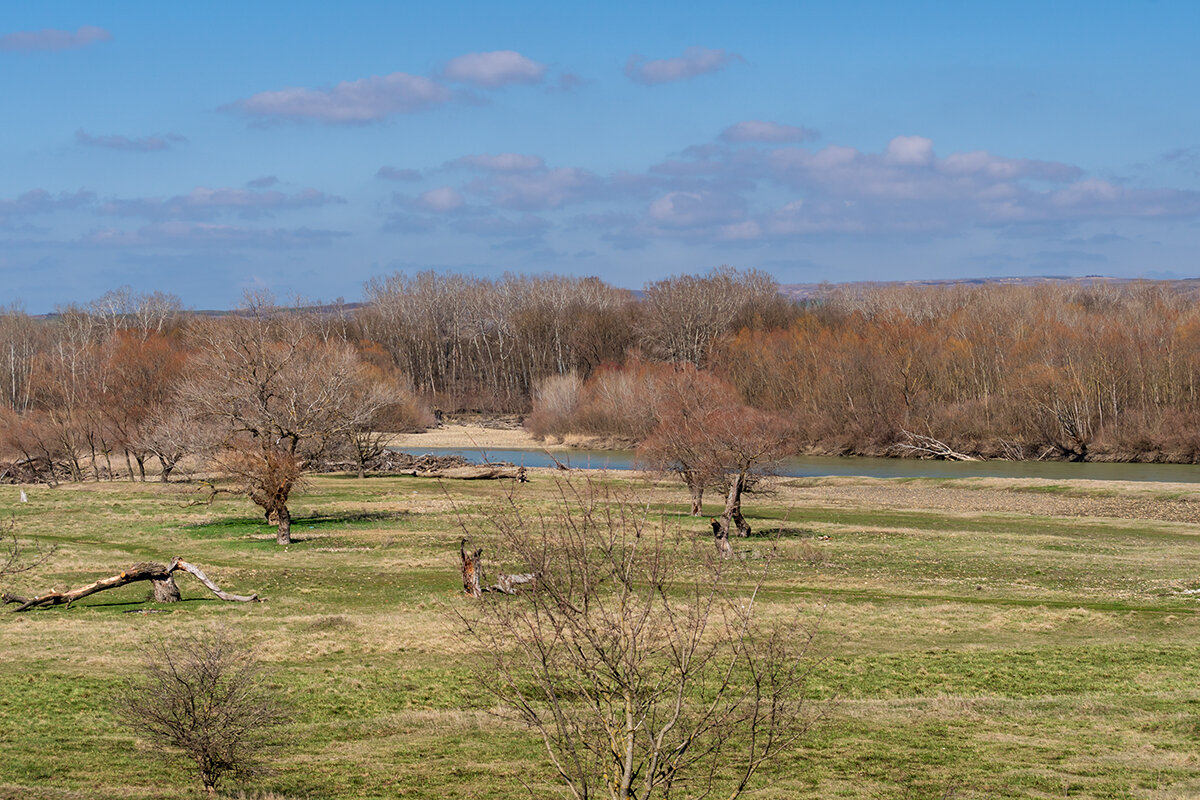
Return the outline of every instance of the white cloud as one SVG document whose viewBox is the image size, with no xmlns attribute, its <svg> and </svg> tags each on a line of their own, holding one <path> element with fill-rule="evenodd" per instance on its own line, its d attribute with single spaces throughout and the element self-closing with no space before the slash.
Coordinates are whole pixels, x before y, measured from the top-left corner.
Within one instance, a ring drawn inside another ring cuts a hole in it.
<svg viewBox="0 0 1200 800">
<path fill-rule="evenodd" d="M 648 217 L 653 224 L 670 228 L 692 228 L 736 221 L 744 216 L 744 201 L 739 197 L 710 192 L 674 191 L 661 196 L 652 201 L 648 208 Z"/>
<path fill-rule="evenodd" d="M 455 229 L 481 236 L 514 237 L 524 237 L 539 236 L 551 227 L 549 222 L 543 218 L 530 214 L 526 214 L 516 218 L 496 214 L 461 219 L 453 224 Z"/>
<path fill-rule="evenodd" d="M 277 91 L 262 92 L 222 108 L 260 119 L 312 120 L 330 123 L 365 123 L 377 121 L 392 115 L 417 112 L 449 101 L 453 95 L 448 88 L 427 77 L 398 72 L 383 76 L 375 76 L 355 81 L 340 83 L 330 89 L 289 88 Z"/>
<path fill-rule="evenodd" d="M 168 198 L 138 198 L 109 200 L 100 206 L 101 213 L 157 219 L 207 219 L 229 212 L 244 217 L 256 217 L 276 211 L 315 207 L 345 203 L 345 199 L 310 188 L 290 194 L 277 191 L 250 191 L 243 189 L 197 187 L 189 193 Z"/>
<path fill-rule="evenodd" d="M 61 192 L 56 195 L 39 188 L 25 192 L 11 200 L 0 199 L 0 217 L 51 213 L 57 211 L 74 209 L 92 203 L 96 197 L 93 192 L 82 189 L 72 193 Z"/>
<path fill-rule="evenodd" d="M 112 35 L 106 30 L 93 26 L 82 26 L 73 32 L 68 30 L 46 29 L 35 31 L 19 31 L 0 36 L 0 51 L 24 52 L 41 51 L 57 51 L 82 48 L 92 44 L 112 40 Z"/>
<path fill-rule="evenodd" d="M 448 213 L 463 209 L 465 202 L 463 196 L 456 190 L 451 187 L 440 187 L 422 193 L 417 200 L 417 204 L 423 209 L 437 213 Z"/>
<path fill-rule="evenodd" d="M 290 229 L 280 228 L 250 228 L 218 224 L 171 221 L 150 224 L 133 231 L 109 228 L 94 231 L 84 236 L 80 243 L 90 246 L 130 248 L 154 246 L 187 248 L 201 246 L 238 247 L 306 247 L 331 243 L 334 239 L 346 236 L 345 232 L 304 227 Z"/>
<path fill-rule="evenodd" d="M 688 79 L 719 70 L 734 62 L 743 60 L 740 55 L 721 49 L 711 49 L 693 46 L 686 49 L 681 57 L 646 61 L 639 56 L 632 56 L 628 61 L 625 68 L 626 75 L 635 82 L 645 85 L 651 85 Z"/>
<path fill-rule="evenodd" d="M 933 149 L 933 142 L 928 138 L 917 136 L 897 136 L 890 141 L 885 152 L 885 161 L 889 164 L 907 166 L 924 166 L 932 163 L 934 158 Z"/>
<path fill-rule="evenodd" d="M 499 51 L 470 53 L 457 57 L 448 62 L 442 72 L 444 78 L 451 81 L 465 83 L 484 88 L 495 88 L 512 84 L 528 84 L 541 82 L 545 74 L 547 67 L 530 59 L 515 51 L 503 50 Z"/>
<path fill-rule="evenodd" d="M 818 138 L 820 134 L 814 130 L 802 127 L 786 125 L 770 121 L 746 120 L 726 128 L 720 136 L 721 140 L 732 143 L 753 142 L 803 142 Z"/>
<path fill-rule="evenodd" d="M 533 173 L 496 173 L 486 178 L 471 183 L 467 189 L 490 198 L 495 205 L 502 208 L 525 210 L 536 210 L 562 207 L 570 203 L 598 199 L 604 196 L 607 190 L 606 182 L 594 173 L 586 169 L 561 167 Z"/>
<path fill-rule="evenodd" d="M 388 166 L 383 166 L 377 171 L 376 176 L 383 179 L 406 182 L 415 182 L 421 180 L 423 176 L 421 172 L 415 169 L 399 168 Z"/>
<path fill-rule="evenodd" d="M 136 152 L 149 152 L 165 150 L 177 144 L 186 143 L 187 139 L 180 135 L 171 133 L 138 137 L 129 137 L 121 135 L 92 135 L 81 129 L 76 131 L 75 138 L 76 142 L 82 145 L 116 150 Z"/>
<path fill-rule="evenodd" d="M 495 155 L 487 154 L 464 156 L 452 161 L 450 165 L 473 168 L 495 172 L 526 172 L 542 170 L 545 166 L 544 160 L 540 156 L 512 153 L 500 153 Z"/>
</svg>

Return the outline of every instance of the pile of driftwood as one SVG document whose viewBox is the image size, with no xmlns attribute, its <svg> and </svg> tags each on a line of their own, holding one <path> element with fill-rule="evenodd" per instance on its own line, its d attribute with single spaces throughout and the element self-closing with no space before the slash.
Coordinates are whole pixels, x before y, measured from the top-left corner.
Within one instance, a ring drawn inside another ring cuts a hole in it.
<svg viewBox="0 0 1200 800">
<path fill-rule="evenodd" d="M 33 484 L 44 483 L 53 484 L 70 478 L 71 473 L 68 465 L 51 461 L 43 457 L 36 457 L 0 462 L 0 484 Z"/>
<path fill-rule="evenodd" d="M 497 462 L 474 465 L 463 456 L 426 454 L 418 456 L 402 452 L 389 450 L 364 464 L 366 471 L 378 474 L 405 475 L 417 477 L 430 477 L 468 479 L 490 479 L 509 478 L 525 481 L 525 469 L 508 462 Z M 350 462 L 327 462 L 313 467 L 314 471 L 325 473 L 330 472 L 352 472 L 358 469 L 357 464 Z"/>
</svg>

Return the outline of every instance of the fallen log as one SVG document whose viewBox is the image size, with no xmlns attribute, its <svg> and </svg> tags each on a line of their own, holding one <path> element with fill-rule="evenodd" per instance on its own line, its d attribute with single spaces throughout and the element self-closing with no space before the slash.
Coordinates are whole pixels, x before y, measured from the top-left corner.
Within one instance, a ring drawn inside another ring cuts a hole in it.
<svg viewBox="0 0 1200 800">
<path fill-rule="evenodd" d="M 511 466 L 506 466 L 484 464 L 480 465 L 466 466 L 424 471 L 418 470 L 413 473 L 416 477 L 472 480 L 503 479 L 515 479 L 521 481 L 524 477 L 523 469 Z"/>
<path fill-rule="evenodd" d="M 464 593 L 469 596 L 479 598 L 486 592 L 499 593 L 511 595 L 517 594 L 516 586 L 535 583 L 535 573 L 506 574 L 500 572 L 497 577 L 497 583 L 487 588 L 481 588 L 483 547 L 470 552 L 466 549 L 467 539 L 463 537 L 460 541 L 460 569 L 462 577 Z"/>
<path fill-rule="evenodd" d="M 954 461 L 980 461 L 978 457 L 953 450 L 948 444 L 932 437 L 908 431 L 901 430 L 907 441 L 895 443 L 895 449 L 901 453 L 914 455 L 919 458 L 924 458 Z"/>
<path fill-rule="evenodd" d="M 502 593 L 512 595 L 517 594 L 516 586 L 520 585 L 533 583 L 535 579 L 535 574 L 531 573 L 511 574 L 499 573 L 496 584 L 484 591 Z"/>
<path fill-rule="evenodd" d="M 0 597 L 4 604 L 17 604 L 16 613 L 43 606 L 68 605 L 96 593 L 142 581 L 152 581 L 155 587 L 154 596 L 157 601 L 166 602 L 181 599 L 173 578 L 174 572 L 183 571 L 192 574 L 222 600 L 232 602 L 261 602 L 265 599 L 256 594 L 245 596 L 225 592 L 198 567 L 176 556 L 168 566 L 157 562 L 141 562 L 115 575 L 66 592 L 53 591 L 30 598 L 5 593 Z"/>
</svg>

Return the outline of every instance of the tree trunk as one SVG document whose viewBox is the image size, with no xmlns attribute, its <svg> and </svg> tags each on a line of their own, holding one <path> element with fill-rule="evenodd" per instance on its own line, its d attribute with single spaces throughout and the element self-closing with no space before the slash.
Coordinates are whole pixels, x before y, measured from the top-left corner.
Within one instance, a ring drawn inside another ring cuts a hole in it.
<svg viewBox="0 0 1200 800">
<path fill-rule="evenodd" d="M 168 574 L 165 579 L 152 579 L 152 598 L 154 602 L 165 603 L 181 601 L 182 597 L 180 591 L 172 576 Z"/>
<path fill-rule="evenodd" d="M 126 449 L 124 450 L 124 454 L 127 470 L 129 477 L 129 479 L 132 483 L 135 479 L 135 478 L 130 456 L 130 452 Z"/>
<path fill-rule="evenodd" d="M 277 528 L 277 534 L 276 541 L 278 545 L 287 545 L 292 543 L 290 529 L 291 517 L 286 505 L 283 505 L 273 511 L 275 517 Z"/>
<path fill-rule="evenodd" d="M 691 516 L 702 516 L 702 505 L 704 490 L 704 485 L 699 485 L 689 484 L 689 489 L 691 500 Z"/>
<path fill-rule="evenodd" d="M 134 455 L 135 460 L 138 466 L 141 482 L 146 482 L 145 459 L 145 455 L 139 453 Z"/>
<path fill-rule="evenodd" d="M 732 554 L 732 548 L 729 542 L 727 524 L 723 525 L 718 519 L 714 518 L 710 520 L 714 536 L 715 545 L 721 558 L 730 558 Z"/>
<path fill-rule="evenodd" d="M 480 583 L 482 547 L 477 549 L 469 555 L 465 549 L 467 539 L 460 540 L 460 567 L 462 575 L 464 592 L 468 595 L 477 598 L 482 596 L 482 591 Z"/>
<path fill-rule="evenodd" d="M 740 537 L 750 536 L 751 528 L 741 513 L 741 496 L 745 488 L 746 474 L 740 473 L 731 480 L 725 510 L 722 516 L 726 533 L 731 522 L 735 524 Z"/>
</svg>

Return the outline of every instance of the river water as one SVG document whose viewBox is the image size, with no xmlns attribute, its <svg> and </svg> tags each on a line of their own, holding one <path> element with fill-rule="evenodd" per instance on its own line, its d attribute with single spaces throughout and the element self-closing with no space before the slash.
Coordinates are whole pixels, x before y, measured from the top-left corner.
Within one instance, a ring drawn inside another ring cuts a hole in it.
<svg viewBox="0 0 1200 800">
<path fill-rule="evenodd" d="M 928 460 L 857 457 L 809 457 L 792 458 L 785 462 L 779 474 L 792 477 L 861 476 L 884 478 L 943 478 L 984 477 L 1150 481 L 1200 483 L 1200 465 L 1042 461 L 1006 461 L 956 462 Z M 546 452 L 539 450 L 429 448 L 423 449 L 395 448 L 412 454 L 461 455 L 473 463 L 505 461 L 530 467 L 554 467 L 554 462 Z M 573 449 L 569 451 L 555 451 L 552 457 L 573 468 L 624 470 L 635 468 L 633 451 L 594 451 Z"/>
</svg>

